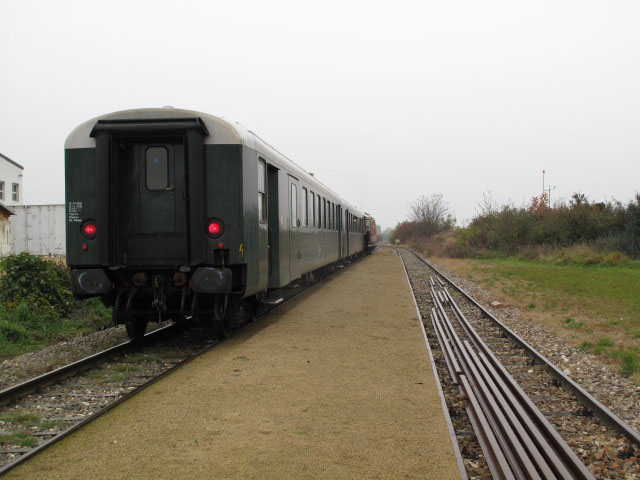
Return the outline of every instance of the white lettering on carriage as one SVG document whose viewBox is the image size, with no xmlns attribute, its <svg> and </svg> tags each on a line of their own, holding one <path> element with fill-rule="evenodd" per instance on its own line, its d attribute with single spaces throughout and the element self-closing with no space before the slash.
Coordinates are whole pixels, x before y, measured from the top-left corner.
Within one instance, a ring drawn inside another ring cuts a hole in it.
<svg viewBox="0 0 640 480">
<path fill-rule="evenodd" d="M 68 222 L 75 222 L 82 223 L 82 212 L 83 206 L 82 202 L 69 202 L 68 207 Z"/>
</svg>

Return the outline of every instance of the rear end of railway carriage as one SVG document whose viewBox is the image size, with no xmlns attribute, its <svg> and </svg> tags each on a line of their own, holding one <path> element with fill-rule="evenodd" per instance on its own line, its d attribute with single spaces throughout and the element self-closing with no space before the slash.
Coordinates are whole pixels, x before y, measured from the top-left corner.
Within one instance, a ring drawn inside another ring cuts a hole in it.
<svg viewBox="0 0 640 480">
<path fill-rule="evenodd" d="M 370 232 L 370 244 L 373 245 L 377 244 L 378 239 L 377 236 L 377 228 L 375 220 L 372 216 L 365 212 L 364 220 L 364 224 L 365 232 L 368 231 Z"/>
<path fill-rule="evenodd" d="M 87 121 L 72 132 L 65 142 L 67 263 L 70 267 L 73 292 L 79 297 L 99 296 L 113 306 L 116 323 L 124 323 L 131 337 L 143 336 L 148 321 L 170 319 L 183 322 L 210 321 L 220 336 L 226 336 L 238 323 L 250 320 L 258 302 L 269 288 L 278 288 L 331 263 L 361 253 L 363 215 L 249 131 L 220 118 L 197 112 L 167 108 L 130 110 L 106 115 Z"/>
</svg>

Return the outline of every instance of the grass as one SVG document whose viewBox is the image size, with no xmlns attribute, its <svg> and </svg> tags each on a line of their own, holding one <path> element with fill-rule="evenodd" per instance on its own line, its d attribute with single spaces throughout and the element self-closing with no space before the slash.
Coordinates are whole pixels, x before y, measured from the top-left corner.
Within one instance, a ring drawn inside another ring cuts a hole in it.
<svg viewBox="0 0 640 480">
<path fill-rule="evenodd" d="M 38 440 L 33 434 L 34 431 L 50 430 L 60 425 L 60 422 L 48 420 L 43 420 L 40 415 L 23 409 L 15 409 L 0 416 L 0 422 L 4 423 L 4 429 L 8 426 L 13 428 L 13 431 L 0 433 L 0 444 L 9 446 L 32 447 L 38 445 Z"/>
<path fill-rule="evenodd" d="M 566 340 L 617 365 L 623 374 L 631 377 L 640 385 L 640 294 L 640 269 L 635 261 L 622 261 L 617 265 L 583 263 L 585 264 L 525 260 L 516 257 L 463 260 L 443 258 L 437 260 L 443 265 L 487 288 L 496 298 L 504 303 L 518 307 L 526 317 L 543 324 L 556 332 Z"/>
<path fill-rule="evenodd" d="M 0 360 L 17 356 L 27 352 L 38 350 L 46 346 L 60 341 L 106 328 L 111 325 L 111 317 L 110 310 L 106 308 L 96 299 L 91 299 L 74 303 L 73 309 L 66 317 L 62 317 L 53 309 L 45 305 L 23 301 L 16 304 L 0 304 Z"/>
<path fill-rule="evenodd" d="M 24 410 L 15 410 L 0 416 L 0 420 L 7 423 L 11 423 L 23 425 L 35 425 L 39 423 L 41 419 L 40 415 Z"/>
<path fill-rule="evenodd" d="M 38 439 L 34 436 L 33 436 L 29 430 L 24 430 L 19 430 L 8 433 L 0 433 L 0 444 L 10 446 L 31 447 L 29 448 L 35 447 L 38 443 Z"/>
</svg>

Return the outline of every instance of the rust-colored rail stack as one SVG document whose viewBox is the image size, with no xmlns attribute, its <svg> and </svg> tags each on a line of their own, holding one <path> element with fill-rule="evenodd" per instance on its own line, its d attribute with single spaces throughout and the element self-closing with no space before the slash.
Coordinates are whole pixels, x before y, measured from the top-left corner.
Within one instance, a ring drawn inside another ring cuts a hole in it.
<svg viewBox="0 0 640 480">
<path fill-rule="evenodd" d="M 439 278 L 430 277 L 430 288 L 435 306 L 431 312 L 431 320 L 448 368 L 453 380 L 467 400 L 466 409 L 492 474 L 495 479 L 591 479 L 595 478 L 511 376 L 474 329 Z M 451 320 L 448 310 L 456 320 L 456 326 Z"/>
</svg>

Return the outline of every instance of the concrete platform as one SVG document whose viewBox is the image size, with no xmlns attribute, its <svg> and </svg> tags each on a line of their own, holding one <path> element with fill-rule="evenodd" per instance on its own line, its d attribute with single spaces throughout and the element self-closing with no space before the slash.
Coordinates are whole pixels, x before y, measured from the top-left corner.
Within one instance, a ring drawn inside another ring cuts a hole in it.
<svg viewBox="0 0 640 480">
<path fill-rule="evenodd" d="M 455 479 L 459 476 L 423 337 L 400 259 L 388 252 L 374 255 L 343 269 L 336 277 L 317 286 L 277 312 L 258 322 L 51 448 L 8 474 L 6 478 L 90 479 L 174 479 L 203 478 L 271 479 L 332 478 L 341 479 L 388 478 Z"/>
</svg>

